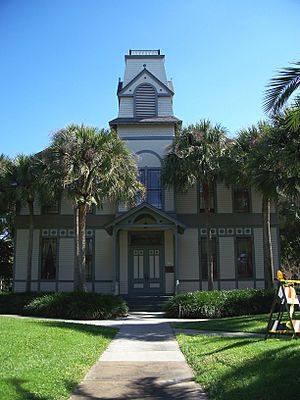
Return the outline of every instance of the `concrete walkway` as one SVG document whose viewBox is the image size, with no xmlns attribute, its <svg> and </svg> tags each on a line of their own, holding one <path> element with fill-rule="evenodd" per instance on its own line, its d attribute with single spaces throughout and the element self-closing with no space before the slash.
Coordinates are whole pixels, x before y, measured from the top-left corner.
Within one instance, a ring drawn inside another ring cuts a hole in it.
<svg viewBox="0 0 300 400">
<path fill-rule="evenodd" d="M 123 399 L 174 399 L 203 400 L 208 398 L 200 386 L 193 381 L 193 374 L 178 346 L 168 320 L 163 319 L 154 314 L 133 313 L 118 323 L 120 330 L 107 349 L 75 390 L 70 400 Z"/>
</svg>

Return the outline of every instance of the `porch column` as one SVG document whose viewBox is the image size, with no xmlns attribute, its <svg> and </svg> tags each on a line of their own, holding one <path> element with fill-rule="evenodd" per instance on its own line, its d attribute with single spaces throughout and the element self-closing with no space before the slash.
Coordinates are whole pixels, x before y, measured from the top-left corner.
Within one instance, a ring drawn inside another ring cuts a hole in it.
<svg viewBox="0 0 300 400">
<path fill-rule="evenodd" d="M 176 226 L 173 232 L 174 232 L 174 285 L 175 285 L 174 289 L 174 293 L 177 294 L 178 292 L 179 287 L 179 282 L 178 275 L 179 277 L 178 270 L 178 233 L 177 228 Z"/>
</svg>

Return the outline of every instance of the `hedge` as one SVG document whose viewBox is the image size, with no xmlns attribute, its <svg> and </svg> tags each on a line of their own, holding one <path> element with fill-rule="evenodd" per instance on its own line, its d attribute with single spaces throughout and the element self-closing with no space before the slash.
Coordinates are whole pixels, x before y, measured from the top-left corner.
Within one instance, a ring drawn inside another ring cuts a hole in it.
<svg viewBox="0 0 300 400">
<path fill-rule="evenodd" d="M 104 294 L 77 292 L 63 293 L 65 292 L 58 292 L 56 293 L 39 294 L 27 293 L 9 293 L 0 295 L 0 314 L 15 314 L 31 316 L 70 319 L 108 319 L 126 315 L 128 311 L 127 303 L 121 297 L 108 294 Z"/>
<path fill-rule="evenodd" d="M 184 318 L 216 318 L 234 316 L 258 314 L 269 312 L 272 304 L 274 293 L 272 290 L 258 289 L 238 289 L 230 291 L 199 291 L 188 293 L 179 294 L 169 299 L 165 306 L 166 315 L 169 317 Z"/>
</svg>

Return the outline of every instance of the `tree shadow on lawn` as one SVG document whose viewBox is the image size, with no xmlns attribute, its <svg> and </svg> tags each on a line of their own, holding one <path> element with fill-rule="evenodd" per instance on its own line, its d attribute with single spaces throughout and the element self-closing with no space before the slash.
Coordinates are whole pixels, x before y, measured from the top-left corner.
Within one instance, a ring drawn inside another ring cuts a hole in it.
<svg viewBox="0 0 300 400">
<path fill-rule="evenodd" d="M 11 378 L 13 379 L 8 379 L 6 380 L 7 384 L 11 386 L 14 390 L 17 396 L 16 398 L 21 400 L 51 400 L 55 397 L 51 396 L 36 394 L 33 393 L 29 390 L 23 387 L 26 385 L 28 381 L 18 378 Z M 66 381 L 65 384 L 65 388 L 71 393 L 75 386 L 76 386 L 77 382 L 70 381 Z"/>
<path fill-rule="evenodd" d="M 226 363 L 226 359 L 218 361 L 230 369 L 222 375 L 220 380 L 215 381 L 208 385 L 209 392 L 212 398 L 227 400 L 239 400 L 242 398 L 245 400 L 255 399 L 264 400 L 276 399 L 277 400 L 299 400 L 300 384 L 300 379 L 299 374 L 300 366 L 299 347 L 295 349 L 296 341 L 291 341 L 288 345 L 284 340 L 282 346 L 274 349 L 263 351 L 258 355 L 242 363 L 235 366 L 233 361 Z M 267 343 L 263 340 L 257 339 L 256 342 Z M 235 346 L 228 346 L 221 349 L 224 350 Z"/>
<path fill-rule="evenodd" d="M 36 325 L 43 326 L 51 328 L 59 328 L 71 330 L 81 332 L 87 334 L 87 335 L 100 336 L 111 339 L 115 336 L 118 331 L 119 330 L 115 328 L 99 326 L 87 324 L 83 324 L 67 322 L 54 321 L 40 320 L 31 320 L 27 322 L 32 325 Z"/>
</svg>

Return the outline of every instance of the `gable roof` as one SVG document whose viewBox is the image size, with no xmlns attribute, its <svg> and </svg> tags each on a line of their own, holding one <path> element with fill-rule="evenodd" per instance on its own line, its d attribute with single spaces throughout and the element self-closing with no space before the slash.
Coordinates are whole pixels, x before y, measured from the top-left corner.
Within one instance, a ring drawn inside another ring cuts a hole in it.
<svg viewBox="0 0 300 400">
<path fill-rule="evenodd" d="M 185 225 L 173 217 L 163 211 L 158 209 L 147 203 L 144 202 L 139 205 L 122 214 L 108 223 L 104 225 L 105 230 L 111 235 L 114 227 L 120 224 L 128 218 L 134 216 L 135 214 L 138 215 L 142 212 L 145 212 L 158 217 L 166 220 L 169 224 L 177 227 L 178 232 L 182 234 L 185 229 Z M 133 223 L 133 227 L 135 226 Z"/>
<path fill-rule="evenodd" d="M 145 67 L 144 68 L 138 75 L 137 75 L 126 85 L 124 87 L 120 86 L 118 88 L 118 93 L 117 91 L 118 96 L 122 96 L 127 89 L 135 82 L 145 73 L 147 73 L 153 80 L 164 88 L 170 95 L 174 95 L 174 92 L 166 85 L 162 82 Z"/>
</svg>

